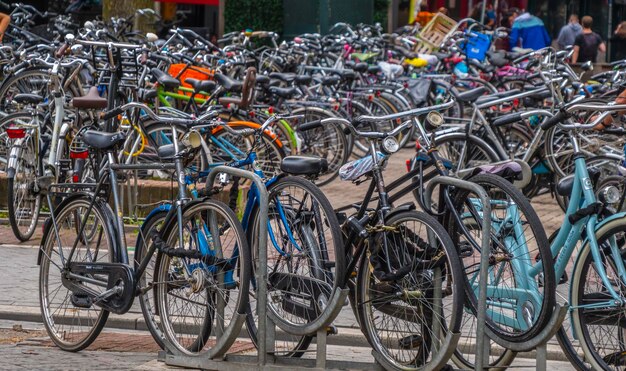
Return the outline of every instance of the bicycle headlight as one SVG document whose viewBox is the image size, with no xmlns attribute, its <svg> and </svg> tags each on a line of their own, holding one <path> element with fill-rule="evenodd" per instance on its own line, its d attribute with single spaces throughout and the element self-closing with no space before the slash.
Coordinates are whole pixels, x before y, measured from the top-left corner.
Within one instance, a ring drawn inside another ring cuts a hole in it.
<svg viewBox="0 0 626 371">
<path fill-rule="evenodd" d="M 193 149 L 198 148 L 201 146 L 202 142 L 201 135 L 198 131 L 194 130 L 191 130 L 185 134 L 181 142 L 186 147 L 195 148 Z"/>
<path fill-rule="evenodd" d="M 387 154 L 391 154 L 397 152 L 400 148 L 398 141 L 393 137 L 386 137 L 382 142 L 382 150 Z"/>
<path fill-rule="evenodd" d="M 608 204 L 613 204 L 617 203 L 620 199 L 620 194 L 619 190 L 614 186 L 610 185 L 603 188 L 600 193 L 600 197 L 602 202 Z"/>
<path fill-rule="evenodd" d="M 441 113 L 440 113 L 436 111 L 432 111 L 428 113 L 426 117 L 426 121 L 428 125 L 428 129 L 433 130 L 437 129 L 438 128 L 444 123 L 444 119 Z"/>
</svg>

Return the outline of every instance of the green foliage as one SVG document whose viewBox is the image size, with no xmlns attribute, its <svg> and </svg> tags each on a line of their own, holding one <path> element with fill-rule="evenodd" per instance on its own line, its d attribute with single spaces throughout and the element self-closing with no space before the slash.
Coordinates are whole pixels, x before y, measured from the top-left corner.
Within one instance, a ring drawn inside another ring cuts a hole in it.
<svg viewBox="0 0 626 371">
<path fill-rule="evenodd" d="M 374 0 L 374 15 L 373 17 L 374 23 L 379 22 L 385 29 L 387 26 L 387 20 L 389 0 Z"/>
<path fill-rule="evenodd" d="M 224 12 L 225 24 L 225 32 L 238 31 L 244 30 L 248 28 L 257 31 L 273 31 L 281 34 L 283 29 L 283 11 L 282 0 L 226 0 Z"/>
</svg>

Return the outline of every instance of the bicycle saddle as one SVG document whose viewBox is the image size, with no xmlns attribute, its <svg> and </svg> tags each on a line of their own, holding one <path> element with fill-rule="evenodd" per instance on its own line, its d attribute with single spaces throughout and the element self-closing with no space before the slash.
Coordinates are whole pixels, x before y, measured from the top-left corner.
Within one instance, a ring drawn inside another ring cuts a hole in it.
<svg viewBox="0 0 626 371">
<path fill-rule="evenodd" d="M 574 183 L 574 178 L 575 174 L 571 174 L 562 178 L 558 183 L 556 189 L 557 194 L 564 196 L 569 197 L 572 191 Z M 588 172 L 594 188 L 601 174 L 600 170 L 594 167 L 589 167 Z"/>
<path fill-rule="evenodd" d="M 152 74 L 159 84 L 163 86 L 167 90 L 173 90 L 177 89 L 180 85 L 180 81 L 166 73 L 162 71 L 157 68 L 152 68 L 151 71 Z"/>
<path fill-rule="evenodd" d="M 42 96 L 35 94 L 25 93 L 21 93 L 23 94 L 19 94 L 15 95 L 13 99 L 16 103 L 21 104 L 38 104 L 44 101 L 44 99 Z"/>
<path fill-rule="evenodd" d="M 511 90 L 487 95 L 483 95 L 477 98 L 475 101 L 476 104 L 482 104 L 493 100 L 497 100 L 503 98 L 515 95 L 520 93 L 522 92 L 518 89 L 513 89 Z"/>
<path fill-rule="evenodd" d="M 203 92 L 209 93 L 213 91 L 215 89 L 216 85 L 217 84 L 213 81 L 209 80 L 200 80 L 191 78 L 187 78 L 186 80 L 185 78 L 185 83 L 191 85 L 194 90 L 194 93 L 198 93 Z"/>
<path fill-rule="evenodd" d="M 223 87 L 224 90 L 228 92 L 238 92 L 242 90 L 243 84 L 241 81 L 234 80 L 227 76 L 226 75 L 217 73 L 214 77 L 218 84 Z"/>
<path fill-rule="evenodd" d="M 82 135 L 82 139 L 85 144 L 89 147 L 98 149 L 105 150 L 112 148 L 119 144 L 123 143 L 126 138 L 125 134 L 122 132 L 113 132 L 115 133 L 102 132 L 94 130 L 86 130 Z"/>
<path fill-rule="evenodd" d="M 296 95 L 298 91 L 296 87 L 281 88 L 279 87 L 270 87 L 269 91 L 270 93 L 282 98 L 289 99 Z"/>
<path fill-rule="evenodd" d="M 372 74 L 377 74 L 382 71 L 381 70 L 380 66 L 377 65 L 373 66 L 368 66 L 368 72 Z"/>
<path fill-rule="evenodd" d="M 348 62 L 345 64 L 347 68 L 349 68 L 355 71 L 356 72 L 362 73 L 367 71 L 368 69 L 368 64 L 363 62 L 356 63 L 352 62 Z"/>
<path fill-rule="evenodd" d="M 283 73 L 273 72 L 269 74 L 269 78 L 277 79 L 285 82 L 290 83 L 294 81 L 296 77 L 296 74 L 292 73 Z"/>
<path fill-rule="evenodd" d="M 310 84 L 312 80 L 312 76 L 308 75 L 297 75 L 295 79 L 295 81 L 297 84 L 306 85 Z"/>
<path fill-rule="evenodd" d="M 488 91 L 483 87 L 477 87 L 479 88 L 472 89 L 468 91 L 466 91 L 460 94 L 455 98 L 460 101 L 466 103 L 470 103 L 475 101 L 485 93 Z"/>
<path fill-rule="evenodd" d="M 328 164 L 327 160 L 319 157 L 313 156 L 293 155 L 295 156 L 288 156 L 283 159 L 280 166 L 281 171 L 288 174 L 297 175 L 315 175 L 324 172 L 328 170 Z"/>
<path fill-rule="evenodd" d="M 72 99 L 71 105 L 76 108 L 83 109 L 103 109 L 107 107 L 107 99 L 100 96 L 97 87 L 92 86 L 86 95 L 81 97 L 76 97 Z"/>
<path fill-rule="evenodd" d="M 325 86 L 329 86 L 334 85 L 340 82 L 340 77 L 338 76 L 323 76 L 321 80 L 321 84 Z"/>
<path fill-rule="evenodd" d="M 489 60 L 493 65 L 498 67 L 502 67 L 506 66 L 509 62 L 504 53 L 500 52 L 489 51 L 486 53 L 489 58 Z"/>
<path fill-rule="evenodd" d="M 271 78 L 266 75 L 258 75 L 256 78 L 256 84 L 259 85 L 269 85 L 271 81 L 270 79 Z"/>
</svg>

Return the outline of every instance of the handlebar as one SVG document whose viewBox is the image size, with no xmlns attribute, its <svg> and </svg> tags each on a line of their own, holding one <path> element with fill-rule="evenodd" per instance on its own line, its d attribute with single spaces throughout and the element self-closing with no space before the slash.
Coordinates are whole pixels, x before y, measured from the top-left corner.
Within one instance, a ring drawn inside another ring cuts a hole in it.
<svg viewBox="0 0 626 371">
<path fill-rule="evenodd" d="M 454 99 L 443 104 L 420 108 L 385 116 L 361 116 L 357 118 L 352 122 L 348 120 L 340 118 L 330 118 L 308 122 L 301 125 L 298 130 L 304 131 L 319 127 L 325 124 L 337 123 L 342 125 L 356 136 L 375 139 L 381 139 L 392 136 L 395 136 L 414 123 L 410 120 L 409 120 L 389 132 L 373 132 L 375 131 L 362 132 L 356 129 L 355 125 L 365 122 L 383 121 L 412 116 L 416 116 L 434 111 L 444 110 L 451 107 L 454 103 Z"/>
<path fill-rule="evenodd" d="M 136 102 L 131 102 L 103 113 L 100 117 L 104 120 L 108 120 L 131 108 L 139 108 L 148 116 L 154 120 L 167 123 L 173 124 L 192 125 L 206 122 L 217 117 L 219 113 L 218 111 L 210 111 L 196 118 L 189 117 L 187 118 L 179 118 L 168 116 L 160 116 L 157 114 L 149 107 L 145 104 Z"/>
</svg>

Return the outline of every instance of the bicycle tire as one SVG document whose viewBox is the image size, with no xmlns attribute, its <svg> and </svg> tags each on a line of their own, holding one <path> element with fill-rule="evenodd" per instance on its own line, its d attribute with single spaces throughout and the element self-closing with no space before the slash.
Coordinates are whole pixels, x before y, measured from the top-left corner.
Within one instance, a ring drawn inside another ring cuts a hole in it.
<svg viewBox="0 0 626 371">
<path fill-rule="evenodd" d="M 148 329 L 156 343 L 161 349 L 165 349 L 165 336 L 161 330 L 159 312 L 156 299 L 156 290 L 154 285 L 150 290 L 144 292 L 143 290 L 154 281 L 154 275 L 157 255 L 155 250 L 152 256 L 142 275 L 138 278 L 137 282 L 139 294 L 138 297 L 142 313 Z M 139 267 L 145 257 L 145 255 L 150 249 L 153 242 L 150 237 L 153 230 L 160 232 L 164 226 L 168 212 L 165 210 L 159 210 L 152 214 L 140 227 L 135 246 L 134 257 L 134 266 L 135 272 L 138 272 Z"/>
<path fill-rule="evenodd" d="M 116 229 L 112 224 L 115 219 L 111 210 L 104 202 L 94 202 L 88 221 L 93 216 L 94 220 L 101 228 L 101 232 L 105 232 L 106 236 L 98 239 L 98 243 L 92 246 L 85 244 L 85 239 L 78 236 L 68 242 L 63 238 L 69 234 L 77 232 L 73 224 L 79 217 L 84 218 L 83 210 L 88 210 L 92 202 L 90 196 L 78 194 L 65 199 L 54 211 L 57 228 L 64 228 L 57 232 L 49 218 L 42 239 L 42 251 L 40 264 L 39 287 L 39 301 L 45 328 L 52 341 L 61 349 L 74 352 L 79 351 L 89 346 L 97 337 L 106 323 L 109 313 L 105 310 L 99 310 L 98 315 L 81 315 L 84 309 L 100 308 L 95 305 L 80 309 L 72 304 L 71 310 L 60 310 L 50 311 L 51 302 L 58 297 L 65 297 L 59 306 L 71 300 L 73 294 L 60 283 L 57 288 L 51 291 L 49 287 L 49 274 L 58 276 L 60 282 L 62 275 L 55 267 L 50 271 L 51 260 L 55 255 L 59 257 L 56 244 L 60 241 L 61 245 L 67 249 L 64 255 L 68 254 L 75 241 L 79 242 L 74 257 L 80 259 L 81 247 L 86 250 L 83 257 L 83 261 L 94 262 L 93 258 L 102 258 L 100 261 L 115 262 L 114 246 Z M 75 334 L 83 336 L 75 341 L 68 341 L 72 336 L 72 329 L 78 330 Z M 102 248 L 106 248 L 107 254 L 97 256 Z M 66 291 L 65 295 L 57 295 L 62 291 Z M 90 285 L 91 289 L 95 290 L 97 286 Z M 57 319 L 52 318 L 58 312 Z M 62 266 L 60 262 L 53 265 Z M 93 240 L 86 241 L 90 244 Z M 106 241 L 107 246 L 103 246 Z"/>
<path fill-rule="evenodd" d="M 623 326 L 619 324 L 623 319 L 623 309 L 597 308 L 588 311 L 579 306 L 592 304 L 596 301 L 607 301 L 611 296 L 606 292 L 606 288 L 602 283 L 595 267 L 595 263 L 589 242 L 586 242 L 577 257 L 572 276 L 571 302 L 573 327 L 577 334 L 586 359 L 594 370 L 613 370 L 622 369 L 621 362 L 624 350 L 624 340 Z M 611 285 L 619 293 L 623 293 L 624 282 L 622 282 L 612 261 L 612 256 L 607 254 L 608 246 L 606 244 L 609 239 L 614 239 L 622 253 L 621 259 L 623 259 L 623 247 L 626 241 L 626 220 L 621 218 L 610 221 L 596 229 L 595 234 L 598 244 L 603 265 L 612 282 L 620 282 Z M 590 331 L 591 325 L 607 327 L 599 334 Z M 601 344 L 600 339 L 608 341 L 614 336 L 622 343 Z M 587 288 L 586 283 L 598 286 Z M 616 323 L 610 322 L 613 317 Z M 615 333 L 614 326 L 617 330 L 617 335 Z M 611 367 L 614 362 L 618 364 Z"/>
<path fill-rule="evenodd" d="M 332 206 L 322 191 L 310 181 L 296 176 L 285 176 L 268 186 L 270 210 L 280 205 L 281 210 L 300 210 L 295 214 L 300 218 L 295 220 L 287 220 L 287 225 L 272 226 L 271 233 L 281 232 L 288 225 L 291 231 L 296 222 L 308 226 L 315 233 L 318 243 L 314 246 L 305 246 L 295 235 L 287 233 L 286 239 L 276 237 L 272 242 L 272 235 L 268 236 L 268 255 L 267 264 L 272 264 L 281 252 L 298 250 L 297 257 L 307 264 L 316 260 L 310 256 L 315 254 L 323 259 L 319 266 L 309 269 L 302 264 L 297 275 L 291 271 L 281 272 L 282 266 L 271 266 L 275 276 L 270 278 L 268 288 L 268 297 L 286 296 L 297 297 L 307 310 L 305 318 L 298 313 L 284 313 L 279 301 L 274 299 L 268 300 L 268 313 L 279 328 L 288 333 L 301 336 L 314 334 L 318 329 L 329 324 L 321 321 L 325 312 L 335 309 L 327 306 L 330 299 L 345 286 L 345 277 L 346 263 L 341 229 Z M 281 289 L 280 285 L 292 279 L 306 279 L 306 286 L 300 286 L 301 289 L 316 288 L 318 293 L 292 291 L 294 285 Z M 258 206 L 250 213 L 249 236 L 257 236 Z M 256 245 L 257 237 L 250 240 L 253 251 L 257 251 Z"/>
<path fill-rule="evenodd" d="M 378 354 L 386 359 L 389 364 L 395 368 L 405 370 L 420 369 L 433 359 L 431 349 L 434 341 L 441 341 L 436 347 L 438 352 L 448 352 L 448 347 L 455 348 L 457 343 L 444 344 L 447 332 L 456 333 L 460 328 L 464 294 L 462 272 L 460 261 L 452 241 L 443 226 L 428 214 L 416 211 L 397 212 L 389 217 L 385 225 L 398 228 L 401 224 L 413 222 L 425 226 L 425 231 L 420 228 L 409 233 L 379 232 L 377 245 L 383 242 L 379 239 L 385 239 L 388 256 L 384 262 L 392 265 L 391 270 L 415 263 L 415 259 L 419 259 L 421 267 L 416 267 L 399 281 L 379 281 L 372 270 L 371 260 L 362 258 L 357 277 L 358 302 L 357 307 L 360 312 L 361 323 L 369 343 Z M 436 305 L 431 296 L 422 296 L 409 297 L 409 292 L 433 294 L 438 274 L 442 274 L 441 291 L 445 296 L 447 307 L 436 310 L 431 309 Z M 407 328 L 397 330 L 397 326 L 390 328 L 393 320 L 407 322 Z M 435 316 L 440 311 L 437 322 L 441 331 L 436 333 L 432 326 Z M 395 293 L 398 289 L 405 293 L 406 297 L 401 299 Z M 429 241 L 430 253 L 419 241 Z M 430 246 L 435 238 L 437 246 L 435 250 Z M 375 322 L 376 318 L 382 322 L 380 328 Z M 377 287 L 383 295 L 375 295 Z M 411 286 L 400 286 L 403 282 Z M 411 227 L 402 227 L 406 231 Z M 385 317 L 394 317 L 387 321 Z M 385 302 L 385 295 L 389 298 Z"/>
<path fill-rule="evenodd" d="M 156 295 L 161 321 L 161 327 L 164 333 L 168 351 L 178 355 L 197 357 L 219 356 L 225 354 L 235 340 L 243 323 L 248 297 L 248 287 L 250 280 L 250 253 L 245 234 L 239 221 L 233 211 L 220 201 L 208 199 L 190 201 L 182 210 L 184 251 L 201 252 L 203 256 L 211 256 L 208 261 L 201 262 L 197 257 L 180 258 L 169 250 L 165 252 L 161 249 L 158 254 L 155 267 L 157 287 Z M 180 255 L 184 252 L 178 248 L 179 224 L 176 217 L 175 222 L 169 223 L 162 233 L 164 244 L 170 248 L 175 248 Z M 183 307 L 173 307 L 169 304 L 176 305 L 175 299 L 179 299 L 186 303 Z M 215 253 L 211 255 L 202 252 L 202 246 Z M 212 331 L 217 325 L 223 331 Z M 196 318 L 199 322 L 188 323 Z"/>
<path fill-rule="evenodd" d="M 540 220 L 530 203 L 511 183 L 500 177 L 490 174 L 479 174 L 468 179 L 472 183 L 478 184 L 486 190 L 492 204 L 492 252 L 495 262 L 490 264 L 494 271 L 499 265 L 497 290 L 506 296 L 509 285 L 516 285 L 520 278 L 515 275 L 519 268 L 513 269 L 512 261 L 517 255 L 519 264 L 531 265 L 533 261 L 553 261 L 548 240 Z M 506 312 L 506 306 L 498 306 L 495 298 L 491 298 L 490 310 L 503 318 L 509 318 L 515 326 L 500 325 L 488 316 L 486 324 L 495 336 L 510 342 L 524 342 L 536 336 L 549 321 L 555 306 L 555 298 L 556 284 L 553 264 L 542 264 L 542 270 L 534 279 L 541 302 L 537 303 L 527 302 L 517 303 L 523 310 Z M 482 243 L 481 225 L 482 221 L 480 214 L 474 215 L 471 210 L 476 208 L 470 197 L 471 192 L 464 190 L 458 190 L 451 200 L 457 209 L 454 213 L 447 209 L 444 218 L 446 228 L 450 233 L 454 242 L 461 250 L 468 303 L 472 313 L 476 313 L 477 305 L 476 293 L 472 285 L 477 285 L 480 254 L 467 238 L 472 238 L 475 244 L 480 247 Z M 453 214 L 458 213 L 466 227 L 470 227 L 477 233 L 473 236 L 464 236 Z M 507 218 L 516 216 L 516 220 L 502 224 Z M 533 318 L 519 318 L 520 313 Z M 507 301 L 516 301 L 513 294 Z M 532 244 L 532 252 L 525 247 Z M 515 205 L 515 210 L 509 210 L 510 205 Z M 516 229 L 527 226 L 524 230 Z M 516 292 L 512 287 L 510 293 Z M 537 311 L 537 305 L 542 306 Z"/>
<path fill-rule="evenodd" d="M 36 229 L 40 213 L 41 205 L 41 193 L 37 192 L 33 189 L 41 170 L 36 148 L 39 144 L 34 142 L 33 136 L 29 134 L 14 145 L 11 151 L 11 157 L 15 157 L 15 166 L 8 169 L 8 193 L 7 191 L 8 203 L 9 219 L 12 231 L 16 238 L 22 242 L 28 241 L 32 236 Z M 24 219 L 20 217 L 26 213 L 28 217 Z"/>
<path fill-rule="evenodd" d="M 339 169 L 348 161 L 351 151 L 346 135 L 340 125 L 333 123 L 319 128 L 308 130 L 304 132 L 296 132 L 301 140 L 301 154 L 318 156 L 327 160 L 328 164 L 328 171 L 322 174 L 315 180 L 315 184 L 319 186 L 325 185 L 333 181 L 338 175 Z M 328 118 L 333 118 L 338 117 L 331 111 L 323 110 L 316 107 L 303 107 L 292 111 L 293 115 L 305 114 L 305 118 L 300 121 L 307 122 Z"/>
</svg>

